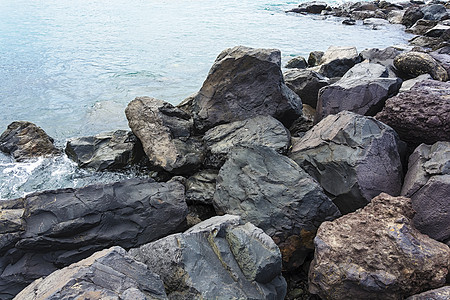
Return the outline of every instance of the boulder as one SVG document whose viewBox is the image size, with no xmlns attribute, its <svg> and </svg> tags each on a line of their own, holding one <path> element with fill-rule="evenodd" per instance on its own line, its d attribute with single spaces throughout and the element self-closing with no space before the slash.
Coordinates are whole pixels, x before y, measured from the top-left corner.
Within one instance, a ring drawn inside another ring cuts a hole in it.
<svg viewBox="0 0 450 300">
<path fill-rule="evenodd" d="M 388 77 L 392 77 L 393 78 L 397 77 L 395 68 L 393 64 L 394 58 L 402 52 L 393 47 L 388 47 L 384 49 L 373 48 L 364 50 L 360 53 L 362 60 L 371 63 L 375 63 L 384 66 L 388 69 L 389 75 Z"/>
<path fill-rule="evenodd" d="M 315 109 L 310 106 L 304 103 L 303 108 L 303 115 L 295 121 L 289 129 L 290 132 L 292 137 L 300 137 L 302 136 L 314 126 L 314 120 L 316 113 Z"/>
<path fill-rule="evenodd" d="M 301 115 L 301 99 L 285 85 L 280 67 L 281 63 L 281 55 L 279 50 L 273 49 L 256 49 L 240 46 L 224 50 L 217 58 L 194 101 L 194 121 L 196 129 L 201 133 L 215 126 L 235 121 L 240 121 L 260 115 L 270 115 L 278 119 L 287 127 Z"/>
<path fill-rule="evenodd" d="M 356 64 L 360 62 L 360 57 L 357 52 L 356 47 L 342 47 L 330 46 L 324 54 L 321 60 L 321 65 L 319 73 L 325 76 L 330 78 L 335 77 L 340 77 L 344 75 L 348 70 Z"/>
<path fill-rule="evenodd" d="M 407 298 L 406 300 L 446 300 L 450 299 L 450 286 L 445 286 L 440 288 L 431 290 L 418 294 L 412 296 Z"/>
<path fill-rule="evenodd" d="M 303 3 L 298 6 L 299 7 L 288 11 L 289 12 L 302 13 L 319 14 L 324 10 L 328 9 L 328 4 L 324 2 L 314 1 Z"/>
<path fill-rule="evenodd" d="M 300 139 L 293 144 L 290 157 L 309 173 L 312 177 L 316 179 L 338 207 L 342 213 L 351 212 L 366 205 L 375 196 L 382 192 L 387 192 L 397 196 L 400 192 L 402 180 L 402 169 L 398 136 L 390 127 L 372 118 L 345 111 L 335 115 L 330 115 L 316 125 Z"/>
<path fill-rule="evenodd" d="M 168 299 L 164 289 L 164 285 L 159 276 L 149 270 L 145 265 L 134 260 L 129 256 L 123 248 L 116 246 L 111 248 L 100 251 L 85 259 L 52 273 L 47 277 L 38 279 L 21 291 L 14 299 L 19 300 L 31 300 L 38 299 L 42 300 L 61 299 L 121 299 L 125 300 L 164 299 Z"/>
<path fill-rule="evenodd" d="M 432 28 L 437 25 L 438 21 L 420 19 L 411 27 L 405 30 L 406 32 L 411 33 L 417 35 L 423 35 Z"/>
<path fill-rule="evenodd" d="M 310 70 L 289 70 L 283 73 L 285 81 L 287 86 L 292 90 L 302 99 L 302 103 L 309 105 L 312 107 L 316 107 L 318 96 L 318 91 L 323 87 L 329 85 L 329 80 L 318 73 L 314 71 Z"/>
<path fill-rule="evenodd" d="M 13 156 L 16 161 L 22 161 L 30 158 L 51 156 L 61 153 L 53 144 L 54 140 L 46 134 L 44 130 L 32 123 L 24 121 L 17 121 L 10 124 L 4 132 L 0 136 L 0 151 L 4 152 Z"/>
<path fill-rule="evenodd" d="M 423 12 L 423 19 L 428 20 L 435 20 L 439 21 L 440 20 L 447 15 L 448 15 L 447 10 L 445 6 L 441 4 L 433 4 L 431 5 L 427 5 L 421 8 L 422 14 Z"/>
<path fill-rule="evenodd" d="M 146 97 L 138 97 L 129 103 L 125 111 L 130 128 L 139 139 L 143 145 L 143 149 L 149 160 L 150 166 L 156 169 L 160 169 L 177 174 L 189 173 L 196 170 L 201 165 L 203 158 L 203 146 L 200 139 L 192 136 L 193 126 L 193 122 L 191 116 L 184 111 L 168 103 L 154 98 Z"/>
<path fill-rule="evenodd" d="M 399 135 L 401 140 L 405 141 L 413 149 L 422 143 L 432 144 L 438 141 L 450 141 L 450 83 L 431 80 L 425 80 L 415 84 L 411 90 L 400 93 L 398 95 L 387 100 L 382 111 L 376 115 L 377 119 L 393 128 Z"/>
<path fill-rule="evenodd" d="M 363 115 L 373 116 L 383 108 L 386 99 L 396 94 L 401 86 L 401 79 L 397 78 L 382 78 L 388 74 L 386 67 L 376 64 L 366 63 L 368 64 L 358 64 L 351 69 L 337 82 L 321 89 L 319 92 L 318 102 L 316 108 L 316 121 L 320 121 L 323 118 L 331 114 L 335 114 L 345 110 L 357 113 Z"/>
<path fill-rule="evenodd" d="M 410 199 L 402 197 L 393 197 L 383 193 L 373 199 L 371 203 L 362 209 L 344 216 L 331 222 L 324 222 L 320 227 L 314 242 L 316 247 L 314 259 L 311 264 L 309 275 L 309 292 L 319 295 L 323 299 L 403 299 L 413 294 L 444 285 L 450 262 L 450 251 L 449 247 L 422 234 L 413 226 L 411 219 L 414 213 Z"/>
<path fill-rule="evenodd" d="M 187 210 L 184 194 L 185 190 L 183 185 L 176 181 L 157 183 L 150 179 L 132 179 L 124 181 L 103 185 L 93 185 L 78 189 L 65 189 L 31 194 L 22 199 L 7 202 L 2 208 L 2 215 L 8 210 L 9 220 L 14 226 L 0 233 L 0 299 L 9 299 L 35 279 L 49 274 L 58 269 L 85 258 L 97 251 L 115 245 L 127 248 L 135 247 L 183 229 Z"/>
<path fill-rule="evenodd" d="M 324 54 L 324 52 L 320 51 L 311 51 L 308 58 L 308 66 L 311 67 L 317 66 L 320 65 L 321 60 Z"/>
<path fill-rule="evenodd" d="M 399 92 L 403 92 L 411 90 L 411 88 L 417 83 L 426 80 L 432 80 L 432 77 L 428 74 L 422 74 L 424 75 L 420 75 L 412 79 L 407 80 L 402 82 L 401 88 L 400 88 Z"/>
<path fill-rule="evenodd" d="M 131 132 L 124 130 L 116 130 L 118 131 L 102 133 L 94 136 L 75 138 L 70 139 L 67 143 L 65 150 L 66 154 L 82 168 L 91 168 L 97 171 L 123 169 L 138 161 L 142 157 L 141 150 L 142 146 L 135 136 Z"/>
<path fill-rule="evenodd" d="M 356 20 L 349 18 L 350 19 L 346 19 L 342 21 L 342 24 L 347 25 L 356 25 Z"/>
<path fill-rule="evenodd" d="M 245 146 L 256 145 L 265 146 L 273 149 L 280 153 L 286 153 L 290 145 L 290 136 L 289 131 L 285 128 L 281 122 L 270 116 L 259 116 L 242 121 L 238 121 L 227 124 L 217 126 L 207 131 L 203 138 L 207 151 L 205 165 L 214 168 L 220 168 L 223 164 L 227 155 L 231 149 L 237 146 Z"/>
<path fill-rule="evenodd" d="M 444 81 L 448 81 L 448 75 L 446 70 L 432 57 L 429 54 L 415 51 L 409 51 L 411 52 L 403 53 L 399 54 L 394 60 L 394 65 L 403 76 L 401 76 L 405 79 L 409 79 L 423 74 L 430 74 L 435 80 Z"/>
<path fill-rule="evenodd" d="M 304 69 L 308 66 L 305 58 L 301 56 L 297 56 L 289 60 L 285 66 L 285 68 L 291 68 L 289 69 L 295 68 L 300 69 Z"/>
<path fill-rule="evenodd" d="M 387 20 L 375 17 L 370 17 L 372 18 L 365 18 L 363 22 L 363 25 L 372 26 L 373 29 L 377 29 L 382 26 L 387 26 L 390 24 Z"/>
<path fill-rule="evenodd" d="M 217 178 L 213 204 L 218 214 L 233 214 L 241 216 L 244 222 L 250 222 L 259 227 L 271 237 L 280 248 L 283 257 L 284 267 L 292 270 L 302 265 L 306 257 L 313 249 L 312 240 L 320 223 L 326 220 L 332 220 L 340 215 L 338 209 L 326 195 L 317 183 L 292 160 L 266 147 L 251 146 L 244 148 L 236 148 L 230 152 L 228 159 L 220 170 Z"/>
<path fill-rule="evenodd" d="M 405 13 L 405 10 L 392 10 L 391 12 L 390 10 L 387 16 L 387 20 L 392 24 L 402 24 L 402 20 Z"/>
<path fill-rule="evenodd" d="M 416 215 L 413 220 L 415 227 L 423 233 L 439 241 L 446 243 L 450 245 L 450 212 L 448 208 L 450 204 L 450 142 L 438 142 L 432 145 L 421 144 L 413 153 L 409 159 L 408 171 L 406 175 L 401 194 L 411 198 Z"/>
<path fill-rule="evenodd" d="M 203 170 L 187 178 L 185 185 L 186 189 L 186 194 L 185 192 L 186 199 L 187 204 L 204 204 L 208 205 L 212 204 L 212 200 L 214 195 L 216 183 L 216 179 L 219 171 L 212 169 L 206 169 L 208 170 Z"/>
<path fill-rule="evenodd" d="M 439 53 L 439 51 L 434 51 L 429 53 L 429 55 L 435 59 L 446 71 L 449 79 L 450 77 L 450 56 L 449 54 Z"/>
<path fill-rule="evenodd" d="M 422 36 L 416 36 L 408 41 L 410 45 L 414 46 L 413 50 L 414 49 L 419 51 L 424 52 L 428 49 L 439 49 L 443 44 L 443 42 L 441 38 L 437 38 Z"/>
<path fill-rule="evenodd" d="M 286 283 L 281 274 L 281 258 L 280 251 L 272 240 L 260 229 L 249 223 L 241 225 L 241 219 L 237 216 L 226 215 L 219 217 L 214 217 L 196 225 L 184 233 L 172 235 L 129 251 L 130 255 L 135 259 L 146 264 L 151 270 L 159 275 L 163 281 L 170 299 L 284 299 L 286 292 Z"/>
<path fill-rule="evenodd" d="M 421 10 L 420 7 L 414 6 L 410 7 L 405 11 L 405 12 L 403 16 L 401 24 L 405 25 L 406 27 L 410 27 L 414 25 L 419 19 L 423 18 L 424 14 Z"/>
</svg>

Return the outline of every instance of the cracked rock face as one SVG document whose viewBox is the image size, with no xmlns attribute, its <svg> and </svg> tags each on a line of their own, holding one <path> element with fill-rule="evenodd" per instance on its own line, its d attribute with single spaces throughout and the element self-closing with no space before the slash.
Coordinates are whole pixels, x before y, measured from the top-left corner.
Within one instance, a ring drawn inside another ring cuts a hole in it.
<svg viewBox="0 0 450 300">
<path fill-rule="evenodd" d="M 184 195 L 184 186 L 178 182 L 158 183 L 148 179 L 133 179 L 111 184 L 89 186 L 78 189 L 65 189 L 31 194 L 22 199 L 12 200 L 2 204 L 2 214 L 13 226 L 3 229 L 0 234 L 0 298 L 9 299 L 33 280 L 49 274 L 57 269 L 87 257 L 96 251 L 115 245 L 127 248 L 135 247 L 175 232 L 183 228 L 187 210 Z"/>
<path fill-rule="evenodd" d="M 450 246 L 450 213 L 449 209 L 450 205 L 450 142 L 438 142 L 432 145 L 421 144 L 413 153 L 409 159 L 408 172 L 407 172 L 401 194 L 411 198 L 416 214 L 414 218 L 414 225 L 423 233 L 439 241 L 446 243 Z"/>
<path fill-rule="evenodd" d="M 14 299 L 21 300 L 33 300 L 37 299 L 41 300 L 64 299 L 101 299 L 142 300 L 146 299 L 150 300 L 161 300 L 168 299 L 164 289 L 164 285 L 159 276 L 152 272 L 143 264 L 136 261 L 129 257 L 123 248 L 116 246 L 96 253 L 89 257 L 55 272 L 46 277 L 41 278 L 35 281 L 19 293 Z"/>
<path fill-rule="evenodd" d="M 17 121 L 10 124 L 6 130 L 0 136 L 0 151 L 10 154 L 17 161 L 22 161 L 31 158 L 45 156 L 51 156 L 61 153 L 53 144 L 53 139 L 46 134 L 44 130 L 32 123 L 24 121 Z"/>
<path fill-rule="evenodd" d="M 340 215 L 338 209 L 326 195 L 317 183 L 293 161 L 269 148 L 253 146 L 244 148 L 238 147 L 231 151 L 227 160 L 220 170 L 216 183 L 216 191 L 214 195 L 213 202 L 216 212 L 239 215 L 246 222 L 250 222 L 262 229 L 271 237 L 280 248 L 283 258 L 284 268 L 293 270 L 303 264 L 305 258 L 313 249 L 312 240 L 319 225 L 326 220 L 332 220 Z"/>
<path fill-rule="evenodd" d="M 351 212 L 366 205 L 370 200 L 381 192 L 385 192 L 395 195 L 399 195 L 402 181 L 402 171 L 401 158 L 399 152 L 399 138 L 393 129 L 371 117 L 367 117 L 345 111 L 335 115 L 330 115 L 316 125 L 300 139 L 295 140 L 289 157 L 295 161 L 320 183 L 325 191 L 339 208 L 342 213 Z"/>
<path fill-rule="evenodd" d="M 286 292 L 286 282 L 281 275 L 281 254 L 274 242 L 260 229 L 249 223 L 241 226 L 241 220 L 238 216 L 227 215 L 218 217 L 214 217 L 196 225 L 184 233 L 175 234 L 131 250 L 128 253 L 135 259 L 146 264 L 149 268 L 160 276 L 164 283 L 169 299 L 284 299 Z"/>
<path fill-rule="evenodd" d="M 401 299 L 417 293 L 444 285 L 450 264 L 450 250 L 448 246 L 436 241 L 421 233 L 411 224 L 414 213 L 410 199 L 403 197 L 392 197 L 386 194 L 381 194 L 372 200 L 365 208 L 346 215 L 331 222 L 324 222 L 320 227 L 314 242 L 316 247 L 314 259 L 311 264 L 309 275 L 309 292 L 319 295 L 323 299 Z"/>
<path fill-rule="evenodd" d="M 281 55 L 279 50 L 273 49 L 257 49 L 240 46 L 224 50 L 217 58 L 199 92 L 195 97 L 193 106 L 195 127 L 199 132 L 203 132 L 215 126 L 235 121 L 239 121 L 260 115 L 270 115 L 279 120 L 287 127 L 297 118 L 301 115 L 302 104 L 300 98 L 284 84 L 281 68 Z"/>
</svg>

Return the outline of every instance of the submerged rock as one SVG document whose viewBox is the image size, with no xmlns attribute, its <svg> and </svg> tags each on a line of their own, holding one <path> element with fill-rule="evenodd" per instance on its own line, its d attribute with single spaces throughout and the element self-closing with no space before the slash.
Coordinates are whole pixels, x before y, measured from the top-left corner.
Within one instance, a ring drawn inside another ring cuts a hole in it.
<svg viewBox="0 0 450 300">
<path fill-rule="evenodd" d="M 375 196 L 382 192 L 386 192 L 396 195 L 400 193 L 402 178 L 402 168 L 399 147 L 400 142 L 396 133 L 389 127 L 371 117 L 367 117 L 345 111 L 335 115 L 330 115 L 316 125 L 300 139 L 295 141 L 289 156 L 318 181 L 325 191 L 339 208 L 342 213 L 351 212 L 366 205 Z"/>
<path fill-rule="evenodd" d="M 54 140 L 46 134 L 44 130 L 30 122 L 22 121 L 17 121 L 10 124 L 6 130 L 0 135 L 0 151 L 4 152 L 13 156 L 16 161 L 22 161 L 30 158 L 51 156 L 61 153 L 53 144 Z"/>
<path fill-rule="evenodd" d="M 406 79 L 424 74 L 430 74 L 435 80 L 444 81 L 448 81 L 448 75 L 446 70 L 432 57 L 426 53 L 411 51 L 412 52 L 403 53 L 399 54 L 394 60 L 394 66 L 404 75 Z"/>
<path fill-rule="evenodd" d="M 414 213 L 410 199 L 402 197 L 392 197 L 386 194 L 381 194 L 364 208 L 353 213 L 348 214 L 331 222 L 324 222 L 320 227 L 314 241 L 316 247 L 314 259 L 311 264 L 309 276 L 309 289 L 311 293 L 317 294 L 323 299 L 402 299 L 416 293 L 444 285 L 450 264 L 450 250 L 448 246 L 438 242 L 419 232 L 412 224 L 411 219 Z"/>
<path fill-rule="evenodd" d="M 249 223 L 241 225 L 239 216 L 226 215 L 219 217 L 214 217 L 196 225 L 184 233 L 172 235 L 129 251 L 130 255 L 137 260 L 143 262 L 154 272 L 160 275 L 170 299 L 284 299 L 286 292 L 286 282 L 281 275 L 281 254 L 274 242 L 260 229 Z"/>
<path fill-rule="evenodd" d="M 199 132 L 203 132 L 217 125 L 242 120 L 260 115 L 270 115 L 281 121 L 287 127 L 297 118 L 301 115 L 301 99 L 285 85 L 280 67 L 281 63 L 281 55 L 279 50 L 273 49 L 257 49 L 239 46 L 224 50 L 217 58 L 194 101 L 194 115 L 195 127 Z"/>
<path fill-rule="evenodd" d="M 149 270 L 145 265 L 134 260 L 120 247 L 116 246 L 96 253 L 89 257 L 62 269 L 54 272 L 45 278 L 41 278 L 35 281 L 19 293 L 14 299 L 21 300 L 32 300 L 37 299 L 41 300 L 62 299 L 121 299 L 125 300 L 164 299 L 168 299 L 164 289 L 164 285 L 159 276 Z"/>
<path fill-rule="evenodd" d="M 228 159 L 220 170 L 217 178 L 213 204 L 219 214 L 224 213 L 240 215 L 244 221 L 252 223 L 264 230 L 276 243 L 280 248 L 283 257 L 284 267 L 288 269 L 294 269 L 302 264 L 307 254 L 312 252 L 312 240 L 320 223 L 326 220 L 331 220 L 340 215 L 338 209 L 326 195 L 317 183 L 293 161 L 269 148 L 252 146 L 244 148 L 236 148 L 230 152 Z"/>
</svg>

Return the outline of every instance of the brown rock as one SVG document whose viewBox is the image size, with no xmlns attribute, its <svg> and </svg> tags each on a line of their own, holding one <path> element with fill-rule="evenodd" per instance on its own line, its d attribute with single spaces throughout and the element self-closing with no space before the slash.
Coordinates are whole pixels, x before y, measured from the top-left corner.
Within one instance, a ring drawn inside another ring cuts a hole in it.
<svg viewBox="0 0 450 300">
<path fill-rule="evenodd" d="M 403 53 L 399 54 L 394 60 L 394 65 L 400 72 L 404 74 L 406 79 L 428 73 L 436 80 L 444 81 L 448 81 L 448 75 L 446 70 L 432 57 L 426 53 L 411 51 L 412 52 Z"/>
</svg>

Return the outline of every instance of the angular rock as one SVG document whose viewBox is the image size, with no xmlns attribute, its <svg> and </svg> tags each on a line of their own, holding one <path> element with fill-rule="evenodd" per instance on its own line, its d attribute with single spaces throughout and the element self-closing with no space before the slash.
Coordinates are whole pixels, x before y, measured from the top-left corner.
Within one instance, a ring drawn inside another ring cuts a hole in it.
<svg viewBox="0 0 450 300">
<path fill-rule="evenodd" d="M 411 27 L 405 30 L 406 32 L 411 33 L 417 35 L 423 35 L 432 28 L 437 25 L 438 21 L 420 19 Z"/>
<path fill-rule="evenodd" d="M 360 62 L 360 58 L 355 47 L 342 47 L 330 46 L 324 54 L 321 60 L 321 67 L 319 73 L 329 78 L 336 77 L 340 77 L 344 75 L 348 70 L 356 64 Z"/>
<path fill-rule="evenodd" d="M 185 197 L 186 195 L 186 202 L 190 204 L 212 204 L 212 200 L 214 195 L 216 183 L 216 179 L 218 174 L 218 170 L 209 169 L 207 170 L 203 170 L 195 174 L 187 179 L 185 184 L 186 190 Z"/>
<path fill-rule="evenodd" d="M 49 299 L 122 299 L 126 300 L 153 299 L 168 299 L 164 289 L 164 285 L 159 276 L 149 270 L 145 265 L 134 260 L 129 256 L 123 248 L 116 246 L 96 253 L 89 257 L 62 269 L 52 273 L 47 277 L 38 279 L 21 291 L 14 299 L 20 300 Z"/>
<path fill-rule="evenodd" d="M 428 5 L 421 8 L 421 10 L 423 13 L 423 19 L 428 20 L 441 20 L 444 16 L 448 15 L 447 10 L 445 6 L 441 4 L 431 4 L 433 5 Z"/>
<path fill-rule="evenodd" d="M 415 78 L 404 81 L 403 81 L 400 89 L 399 92 L 409 91 L 416 83 L 426 80 L 432 80 L 432 79 L 431 75 L 427 74 L 422 74 L 424 75 L 420 75 Z"/>
<path fill-rule="evenodd" d="M 446 25 L 439 24 L 435 26 L 427 31 L 424 35 L 430 37 L 440 37 L 445 33 L 446 33 L 450 32 L 450 26 Z"/>
<path fill-rule="evenodd" d="M 308 58 L 308 66 L 311 67 L 317 66 L 320 65 L 321 60 L 324 54 L 324 52 L 320 51 L 311 51 Z"/>
<path fill-rule="evenodd" d="M 415 84 L 411 90 L 400 93 L 398 95 L 387 100 L 382 111 L 376 115 L 377 119 L 393 128 L 399 135 L 401 140 L 405 141 L 413 149 L 422 143 L 432 144 L 438 141 L 450 141 L 450 83 L 431 80 L 425 80 Z"/>
<path fill-rule="evenodd" d="M 292 90 L 302 99 L 302 103 L 309 105 L 312 107 L 316 107 L 318 96 L 318 91 L 323 87 L 329 85 L 329 80 L 318 73 L 314 71 L 310 70 L 290 70 L 283 73 L 285 81 L 287 86 Z"/>
<path fill-rule="evenodd" d="M 389 75 L 388 77 L 393 77 L 391 78 L 397 77 L 395 68 L 393 64 L 394 58 L 402 52 L 393 47 L 388 47 L 382 50 L 375 48 L 368 49 L 361 51 L 360 55 L 363 61 L 367 61 L 370 63 L 375 63 L 384 66 L 388 69 Z"/>
<path fill-rule="evenodd" d="M 259 145 L 268 147 L 273 149 L 280 153 L 286 153 L 290 145 L 290 135 L 288 130 L 284 127 L 282 123 L 270 116 L 259 116 L 242 121 L 238 121 L 227 124 L 217 126 L 207 131 L 203 138 L 207 151 L 207 156 L 204 164 L 213 168 L 220 168 L 223 164 L 227 155 L 233 147 L 240 146 Z"/>
<path fill-rule="evenodd" d="M 434 51 L 429 53 L 429 55 L 435 59 L 446 71 L 449 79 L 450 77 L 450 56 L 449 54 L 439 53 L 439 51 Z"/>
<path fill-rule="evenodd" d="M 219 214 L 227 213 L 241 216 L 244 222 L 251 222 L 265 231 L 277 243 L 283 256 L 284 268 L 293 270 L 303 264 L 305 258 L 312 250 L 312 240 L 320 223 L 326 220 L 331 220 L 340 215 L 338 209 L 326 195 L 317 183 L 293 161 L 269 148 L 252 146 L 245 148 L 235 148 L 229 155 L 228 159 L 220 170 L 216 183 L 216 190 L 213 200 L 214 207 Z"/>
<path fill-rule="evenodd" d="M 399 140 L 397 134 L 389 127 L 371 117 L 367 117 L 345 111 L 335 115 L 330 115 L 317 124 L 303 137 L 293 144 L 290 157 L 309 173 L 312 177 L 316 179 L 338 207 L 342 213 L 351 212 L 366 205 L 375 196 L 382 192 L 387 192 L 397 196 L 400 192 L 402 180 L 402 171 L 401 158 L 399 152 Z"/>
<path fill-rule="evenodd" d="M 281 121 L 287 127 L 297 118 L 301 115 L 301 99 L 285 85 L 280 67 L 281 63 L 281 55 L 279 50 L 271 49 L 256 49 L 239 46 L 224 50 L 217 58 L 194 101 L 194 121 L 196 129 L 201 133 L 213 127 L 222 124 L 242 120 L 260 115 L 270 115 Z"/>
<path fill-rule="evenodd" d="M 45 133 L 41 128 L 30 122 L 22 121 L 17 121 L 10 124 L 6 130 L 0 135 L 0 151 L 4 152 L 13 156 L 16 161 L 22 161 L 30 158 L 52 156 L 60 153 L 58 149 L 53 144 L 54 140 Z"/>
<path fill-rule="evenodd" d="M 129 103 L 125 111 L 130 128 L 142 143 L 144 151 L 147 156 L 152 167 L 175 173 L 190 173 L 201 165 L 203 158 L 203 151 L 201 141 L 192 136 L 193 126 L 193 122 L 191 116 L 184 111 L 168 103 L 154 98 L 146 97 L 138 97 Z"/>
<path fill-rule="evenodd" d="M 128 251 L 131 256 L 147 265 L 149 269 L 160 275 L 170 299 L 284 299 L 286 292 L 286 283 L 281 274 L 281 258 L 280 251 L 272 240 L 260 229 L 249 223 L 240 226 L 241 219 L 237 216 L 226 215 L 219 217 L 215 217 L 198 224 L 182 234 L 176 234 Z"/>
<path fill-rule="evenodd" d="M 291 68 L 304 69 L 308 66 L 306 61 L 304 57 L 300 56 L 298 56 L 289 60 L 285 66 L 285 68 Z"/>
<path fill-rule="evenodd" d="M 65 150 L 66 154 L 82 168 L 92 168 L 97 171 L 121 169 L 126 167 L 138 161 L 141 157 L 140 148 L 142 147 L 135 136 L 131 132 L 124 130 L 116 130 L 118 131 L 102 133 L 94 136 L 75 138 L 70 139 L 67 143 Z"/>
<path fill-rule="evenodd" d="M 411 219 L 414 213 L 410 199 L 402 197 L 392 197 L 386 194 L 381 194 L 373 199 L 371 203 L 361 210 L 344 216 L 332 222 L 325 222 L 320 227 L 314 242 L 316 247 L 314 259 L 311 264 L 309 276 L 309 292 L 319 295 L 323 299 L 401 299 L 428 289 L 440 287 L 444 284 L 450 263 L 450 251 L 449 247 L 422 234 L 412 225 Z"/>
<path fill-rule="evenodd" d="M 434 49 L 438 49 L 442 47 L 443 43 L 442 39 L 440 38 L 435 38 L 423 36 L 417 36 L 408 41 L 410 45 L 415 46 L 414 49 L 419 49 L 419 51 L 424 51 L 424 49 L 429 49 L 427 48 Z M 445 42 L 444 45 L 446 45 Z"/>
<path fill-rule="evenodd" d="M 389 76 L 388 71 L 386 67 L 380 64 L 374 63 L 359 63 L 353 67 L 342 76 L 341 80 L 357 78 L 359 79 L 372 78 L 386 78 Z"/>
<path fill-rule="evenodd" d="M 405 178 L 401 194 L 411 198 L 416 215 L 413 220 L 415 227 L 423 233 L 439 241 L 446 243 L 450 245 L 450 212 L 448 209 L 450 205 L 450 142 L 438 142 L 432 145 L 421 144 L 412 154 L 409 159 L 408 171 Z"/>
<path fill-rule="evenodd" d="M 412 26 L 420 19 L 424 16 L 424 14 L 419 7 L 415 6 L 408 8 L 403 16 L 401 24 L 405 25 L 406 27 L 410 27 Z"/>
<path fill-rule="evenodd" d="M 313 1 L 309 2 L 303 3 L 298 6 L 298 8 L 295 8 L 287 12 L 303 13 L 318 14 L 320 14 L 324 9 L 325 11 L 328 7 L 327 3 L 323 2 L 316 1 Z"/>
<path fill-rule="evenodd" d="M 89 186 L 79 189 L 66 189 L 36 193 L 8 203 L 8 209 L 23 209 L 22 221 L 23 227 L 17 231 L 0 234 L 0 255 L 0 298 L 8 300 L 32 281 L 86 257 L 99 250 L 115 245 L 127 248 L 135 247 L 157 239 L 184 228 L 184 223 L 187 212 L 184 194 L 184 187 L 181 183 L 174 181 L 163 183 L 154 182 L 150 179 L 133 179 L 111 184 Z M 15 215 L 19 216 L 21 212 L 17 211 Z M 13 223 L 20 223 L 17 219 Z"/>
<path fill-rule="evenodd" d="M 303 115 L 295 121 L 289 129 L 290 132 L 292 137 L 300 137 L 302 136 L 314 126 L 314 120 L 316 113 L 315 109 L 310 106 L 304 103 L 303 108 Z"/>
<path fill-rule="evenodd" d="M 418 294 L 412 296 L 407 298 L 406 300 L 446 300 L 450 299 L 450 286 L 445 286 L 440 288 L 432 290 L 431 290 Z"/>
<path fill-rule="evenodd" d="M 402 24 L 402 20 L 405 13 L 405 11 L 403 10 L 397 11 L 399 10 L 393 10 L 388 13 L 387 20 L 392 24 Z"/>
<path fill-rule="evenodd" d="M 446 70 L 432 57 L 428 54 L 420 52 L 410 51 L 411 52 L 403 53 L 399 54 L 394 60 L 394 66 L 403 74 L 405 79 L 418 76 L 424 74 L 430 74 L 435 80 L 446 81 L 448 80 L 448 75 Z"/>
</svg>

